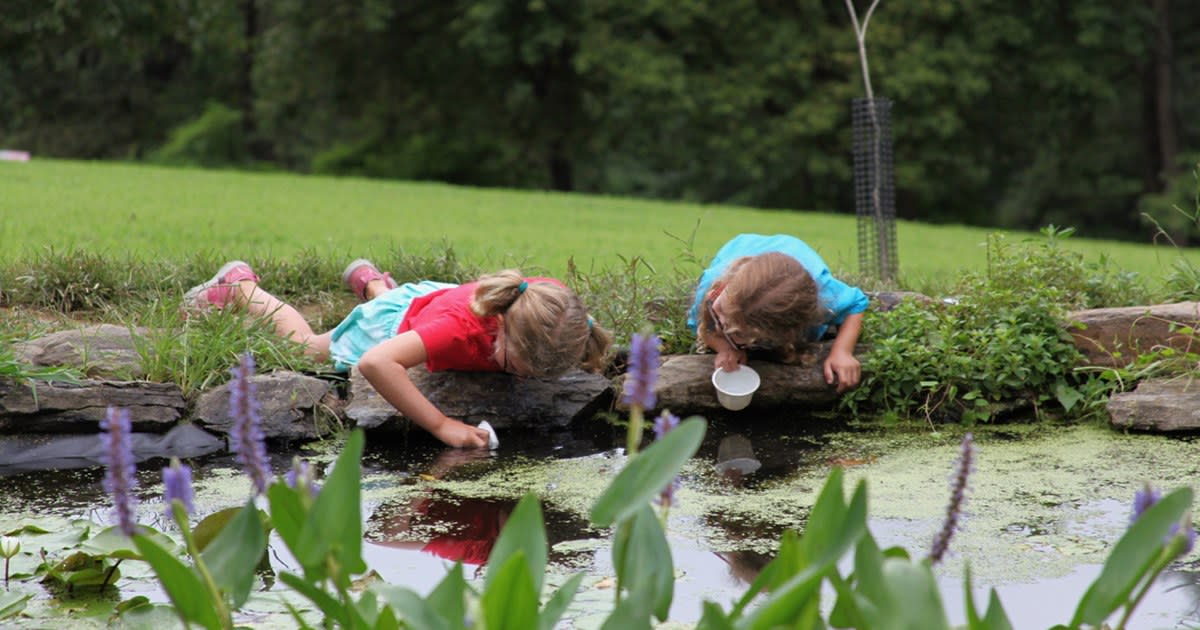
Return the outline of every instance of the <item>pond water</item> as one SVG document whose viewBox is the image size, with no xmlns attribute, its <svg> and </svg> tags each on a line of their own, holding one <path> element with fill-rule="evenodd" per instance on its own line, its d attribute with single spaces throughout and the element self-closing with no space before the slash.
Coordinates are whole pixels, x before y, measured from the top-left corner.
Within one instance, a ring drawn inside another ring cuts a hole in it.
<svg viewBox="0 0 1200 630">
<path fill-rule="evenodd" d="M 747 420 L 740 416 L 714 420 L 697 456 L 686 467 L 667 526 L 678 577 L 670 625 L 685 627 L 698 619 L 703 599 L 729 606 L 770 558 L 784 529 L 802 529 L 809 508 L 833 465 L 846 468 L 848 489 L 861 478 L 869 481 L 870 528 L 882 546 L 901 545 L 923 556 L 942 519 L 961 432 L 951 428 L 850 428 L 840 421 L 813 416 Z M 969 561 L 980 603 L 994 586 L 1016 628 L 1044 628 L 1066 621 L 1128 522 L 1133 493 L 1147 481 L 1164 490 L 1196 484 L 1200 445 L 1195 439 L 1121 434 L 1100 426 L 1009 425 L 976 429 L 977 455 L 964 518 L 938 573 L 951 622 L 963 622 L 961 582 L 964 564 Z M 369 566 L 383 579 L 427 594 L 457 558 L 475 573 L 519 497 L 530 491 L 541 498 L 551 548 L 551 586 L 575 572 L 585 572 L 583 587 L 561 625 L 568 628 L 597 628 L 613 600 L 608 532 L 591 527 L 586 519 L 592 503 L 623 463 L 623 433 L 599 422 L 590 429 L 547 435 L 501 434 L 501 449 L 492 453 L 439 448 L 422 435 L 371 434 L 363 462 L 365 554 Z M 101 489 L 102 468 L 11 472 L 0 479 L 0 532 L 32 523 L 53 530 L 79 526 L 79 518 L 107 524 L 109 507 Z M 92 599 L 57 599 L 32 580 L 13 582 L 11 589 L 36 593 L 23 618 L 1 622 L 36 628 L 66 617 L 82 627 L 103 627 L 114 603 L 138 594 L 165 601 L 145 567 L 126 561 L 117 591 Z M 1200 626 L 1200 553 L 1194 552 L 1162 577 L 1136 614 L 1129 628 L 1180 628 Z M 243 502 L 250 486 L 228 454 L 194 457 L 197 512 L 202 515 Z M 282 603 L 288 589 L 264 582 L 238 621 L 256 627 L 291 626 Z M 141 463 L 139 521 L 170 533 L 161 513 L 160 458 Z M 275 471 L 285 471 L 295 453 L 327 465 L 336 455 L 339 443 L 329 441 L 272 454 Z M 281 544 L 271 544 L 270 559 L 277 571 L 294 569 Z"/>
</svg>

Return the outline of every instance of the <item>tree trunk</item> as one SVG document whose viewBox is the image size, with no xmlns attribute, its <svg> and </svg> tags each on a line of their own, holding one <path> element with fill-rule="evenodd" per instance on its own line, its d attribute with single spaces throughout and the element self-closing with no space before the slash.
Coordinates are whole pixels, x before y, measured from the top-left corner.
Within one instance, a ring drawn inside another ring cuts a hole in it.
<svg viewBox="0 0 1200 630">
<path fill-rule="evenodd" d="M 1154 40 L 1145 75 L 1145 106 L 1148 167 L 1145 174 L 1146 192 L 1163 192 L 1170 177 L 1178 174 L 1177 157 L 1179 142 L 1172 97 L 1173 46 L 1170 29 L 1169 10 L 1170 0 L 1147 0 L 1154 13 Z"/>
</svg>

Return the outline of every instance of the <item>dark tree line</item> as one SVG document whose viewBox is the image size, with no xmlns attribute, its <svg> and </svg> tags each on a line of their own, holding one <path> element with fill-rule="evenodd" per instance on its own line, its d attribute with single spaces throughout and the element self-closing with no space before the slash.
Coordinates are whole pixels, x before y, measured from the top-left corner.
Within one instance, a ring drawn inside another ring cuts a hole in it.
<svg viewBox="0 0 1200 630">
<path fill-rule="evenodd" d="M 126 159 L 433 180 L 476 185 L 551 189 L 852 212 L 850 99 L 863 95 L 854 35 L 843 0 L 110 0 L 100 3 L 6 0 L 0 13 L 0 145 L 51 156 Z M 1200 4 L 1162 0 L 1071 2 L 1055 0 L 882 0 L 866 37 L 876 95 L 893 99 L 898 214 L 907 218 L 1018 227 L 1074 225 L 1115 236 L 1143 239 L 1149 232 L 1138 210 L 1184 198 L 1199 149 Z"/>
</svg>

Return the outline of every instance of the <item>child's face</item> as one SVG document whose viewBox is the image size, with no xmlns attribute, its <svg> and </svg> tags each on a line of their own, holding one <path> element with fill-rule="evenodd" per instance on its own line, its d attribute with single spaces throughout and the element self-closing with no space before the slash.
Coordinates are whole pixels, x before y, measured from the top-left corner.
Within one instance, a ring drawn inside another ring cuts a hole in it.
<svg viewBox="0 0 1200 630">
<path fill-rule="evenodd" d="M 750 344 L 750 340 L 748 339 L 738 331 L 727 331 L 726 321 L 724 315 L 725 314 L 723 306 L 726 295 L 722 292 L 717 295 L 715 299 L 710 300 L 711 315 L 717 329 L 733 347 L 739 350 L 746 350 Z"/>
<path fill-rule="evenodd" d="M 504 372 L 518 376 L 533 377 L 535 373 L 522 358 L 515 353 L 509 353 L 508 346 L 503 321 L 501 323 L 497 330 L 495 349 L 492 359 L 502 367 Z"/>
</svg>

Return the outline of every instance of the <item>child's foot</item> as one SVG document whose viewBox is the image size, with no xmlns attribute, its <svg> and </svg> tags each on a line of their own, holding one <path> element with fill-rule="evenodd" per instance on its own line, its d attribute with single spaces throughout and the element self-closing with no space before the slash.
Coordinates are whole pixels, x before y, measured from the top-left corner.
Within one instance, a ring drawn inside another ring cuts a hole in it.
<svg viewBox="0 0 1200 630">
<path fill-rule="evenodd" d="M 343 272 L 343 280 L 360 300 L 367 301 L 373 296 L 368 296 L 368 285 L 375 280 L 379 280 L 383 282 L 386 289 L 395 289 L 398 285 L 388 273 L 381 272 L 371 261 L 365 259 L 357 259 L 349 264 Z"/>
<path fill-rule="evenodd" d="M 240 261 L 231 261 L 222 266 L 213 278 L 192 288 L 184 296 L 184 307 L 200 310 L 204 310 L 212 307 L 223 308 L 232 303 L 238 293 L 240 281 L 251 281 L 258 282 L 259 278 L 247 263 Z"/>
</svg>

